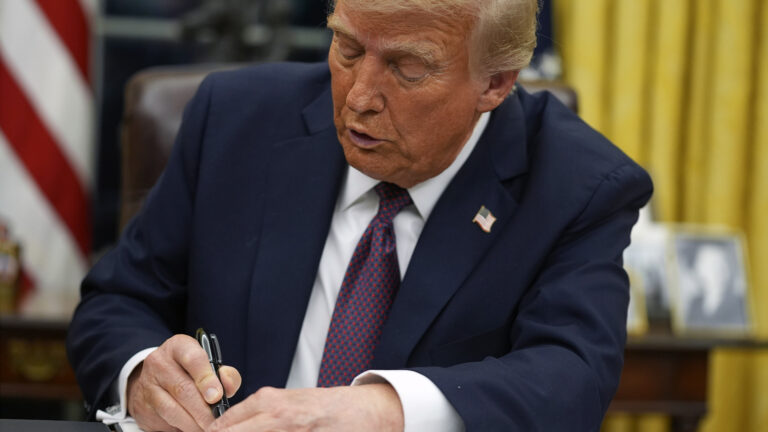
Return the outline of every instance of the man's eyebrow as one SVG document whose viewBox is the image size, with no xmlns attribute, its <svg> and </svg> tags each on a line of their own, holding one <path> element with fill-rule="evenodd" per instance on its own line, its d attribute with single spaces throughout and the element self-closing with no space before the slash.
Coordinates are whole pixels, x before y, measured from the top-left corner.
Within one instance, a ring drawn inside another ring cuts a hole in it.
<svg viewBox="0 0 768 432">
<path fill-rule="evenodd" d="M 429 64 L 436 64 L 435 52 L 422 44 L 406 41 L 394 41 L 388 42 L 378 48 L 383 51 L 387 51 L 392 53 L 410 55 L 418 58 Z M 337 34 L 354 41 L 358 40 L 353 31 L 347 27 L 335 15 L 329 15 L 328 20 L 327 27 Z"/>
<path fill-rule="evenodd" d="M 354 34 L 351 30 L 346 27 L 335 15 L 330 15 L 327 20 L 327 27 L 333 31 L 334 33 L 338 33 L 355 40 Z"/>
<path fill-rule="evenodd" d="M 430 65 L 435 65 L 437 61 L 434 50 L 430 49 L 423 44 L 416 43 L 412 43 L 405 41 L 407 42 L 392 42 L 384 44 L 381 48 L 384 51 L 400 54 L 410 55 L 418 58 Z"/>
</svg>

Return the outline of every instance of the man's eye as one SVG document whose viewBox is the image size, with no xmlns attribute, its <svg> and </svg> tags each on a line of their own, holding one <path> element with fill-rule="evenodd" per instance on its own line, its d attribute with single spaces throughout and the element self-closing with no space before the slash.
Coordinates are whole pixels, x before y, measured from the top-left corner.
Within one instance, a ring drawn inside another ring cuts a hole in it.
<svg viewBox="0 0 768 432">
<path fill-rule="evenodd" d="M 407 60 L 409 61 L 401 61 L 392 63 L 393 70 L 408 82 L 416 82 L 424 78 L 429 72 L 427 65 L 420 61 Z"/>
<path fill-rule="evenodd" d="M 359 47 L 348 44 L 348 43 L 341 42 L 337 44 L 337 50 L 340 55 L 344 58 L 349 60 L 357 57 L 362 54 L 362 50 Z"/>
<path fill-rule="evenodd" d="M 353 59 L 357 57 L 361 54 L 360 50 L 348 48 L 340 48 L 339 51 L 342 56 L 346 59 Z"/>
</svg>

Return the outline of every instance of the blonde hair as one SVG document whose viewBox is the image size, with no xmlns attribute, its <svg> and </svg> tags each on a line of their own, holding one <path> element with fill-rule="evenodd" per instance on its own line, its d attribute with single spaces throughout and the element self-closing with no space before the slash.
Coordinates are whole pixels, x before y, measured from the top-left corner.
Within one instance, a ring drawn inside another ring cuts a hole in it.
<svg viewBox="0 0 768 432">
<path fill-rule="evenodd" d="M 467 17 L 473 20 L 472 32 L 470 36 L 471 57 L 482 73 L 492 75 L 499 72 L 522 69 L 529 64 L 536 45 L 536 37 L 538 6 L 538 0 L 331 0 L 331 11 L 338 1 L 343 1 L 346 7 L 361 12 L 376 12 L 386 14 L 407 11 L 422 11 L 444 17 Z"/>
</svg>

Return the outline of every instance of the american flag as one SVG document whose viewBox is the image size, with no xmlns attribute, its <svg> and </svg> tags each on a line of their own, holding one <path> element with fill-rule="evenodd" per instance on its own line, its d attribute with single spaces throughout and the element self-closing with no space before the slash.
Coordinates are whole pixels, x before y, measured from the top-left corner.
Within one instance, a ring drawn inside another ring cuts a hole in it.
<svg viewBox="0 0 768 432">
<path fill-rule="evenodd" d="M 90 251 L 90 228 L 89 197 L 93 179 L 94 98 L 90 65 L 91 53 L 91 31 L 97 4 L 96 0 L 0 0 L 0 218 L 8 223 L 12 235 L 22 246 L 22 270 L 31 293 L 26 304 L 29 309 L 44 312 L 53 306 L 54 312 L 69 313 L 77 297 L 77 287 L 88 266 L 87 257 Z"/>
<path fill-rule="evenodd" d="M 477 213 L 472 221 L 478 224 L 482 230 L 488 233 L 491 231 L 491 228 L 496 219 L 493 215 L 485 206 L 481 206 Z"/>
</svg>

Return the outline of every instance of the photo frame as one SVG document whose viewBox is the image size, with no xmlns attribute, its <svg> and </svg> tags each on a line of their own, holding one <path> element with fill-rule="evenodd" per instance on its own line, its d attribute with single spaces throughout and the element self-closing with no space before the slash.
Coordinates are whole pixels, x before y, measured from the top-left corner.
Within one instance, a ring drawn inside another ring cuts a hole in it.
<svg viewBox="0 0 768 432">
<path fill-rule="evenodd" d="M 642 287 L 647 319 L 652 327 L 669 328 L 671 319 L 670 290 L 671 278 L 669 274 L 670 267 L 668 263 L 670 259 L 669 247 L 670 243 L 670 230 L 669 226 L 652 222 L 650 218 L 651 209 L 647 206 L 640 210 L 640 217 L 631 234 L 631 243 L 623 253 L 624 266 L 630 276 L 630 283 Z"/>
<path fill-rule="evenodd" d="M 681 225 L 673 228 L 670 236 L 671 268 L 669 273 L 672 277 L 672 315 L 673 331 L 682 335 L 723 336 L 747 336 L 751 330 L 751 307 L 748 283 L 748 270 L 745 252 L 745 240 L 743 234 L 734 230 L 692 225 Z"/>
</svg>

